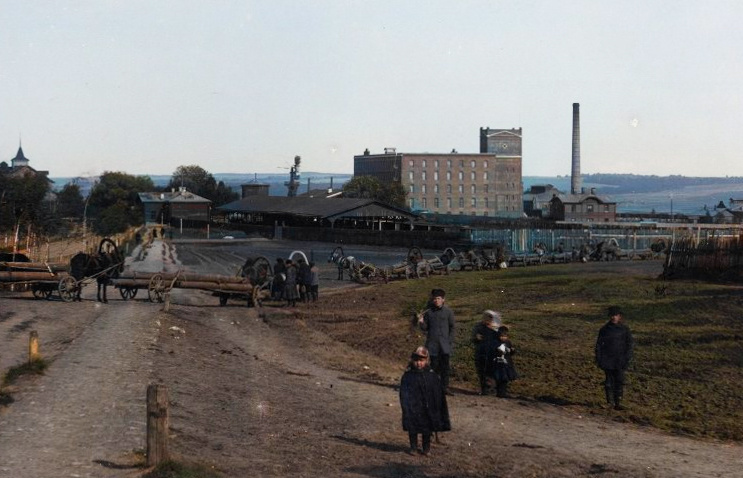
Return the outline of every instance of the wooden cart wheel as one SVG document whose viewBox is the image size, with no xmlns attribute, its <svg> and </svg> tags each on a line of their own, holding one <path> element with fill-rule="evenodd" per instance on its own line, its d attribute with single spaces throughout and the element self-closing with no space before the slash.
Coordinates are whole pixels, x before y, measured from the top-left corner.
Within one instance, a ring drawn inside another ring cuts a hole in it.
<svg viewBox="0 0 743 478">
<path fill-rule="evenodd" d="M 151 303 L 157 302 L 161 303 L 164 302 L 165 289 L 165 285 L 162 276 L 159 274 L 155 274 L 150 280 L 148 287 L 148 297 Z"/>
<path fill-rule="evenodd" d="M 120 287 L 119 290 L 121 296 L 123 300 L 128 300 L 132 299 L 137 295 L 138 289 L 137 287 Z"/>
<path fill-rule="evenodd" d="M 47 299 L 47 300 L 51 298 L 53 291 L 52 289 L 47 288 L 43 288 L 39 286 L 34 286 L 32 289 L 33 296 L 38 299 Z"/>
<path fill-rule="evenodd" d="M 66 302 L 71 302 L 75 299 L 79 286 L 74 277 L 70 276 L 66 276 L 59 280 L 58 291 L 61 299 Z"/>
</svg>

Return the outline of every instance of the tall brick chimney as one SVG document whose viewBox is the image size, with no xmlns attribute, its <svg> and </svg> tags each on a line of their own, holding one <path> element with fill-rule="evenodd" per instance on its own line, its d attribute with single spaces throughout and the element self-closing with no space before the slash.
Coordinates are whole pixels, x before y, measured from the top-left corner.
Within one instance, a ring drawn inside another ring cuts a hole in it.
<svg viewBox="0 0 743 478">
<path fill-rule="evenodd" d="M 573 123 L 572 146 L 571 190 L 571 194 L 580 194 L 581 192 L 580 157 L 580 124 L 579 103 L 573 103 Z"/>
</svg>

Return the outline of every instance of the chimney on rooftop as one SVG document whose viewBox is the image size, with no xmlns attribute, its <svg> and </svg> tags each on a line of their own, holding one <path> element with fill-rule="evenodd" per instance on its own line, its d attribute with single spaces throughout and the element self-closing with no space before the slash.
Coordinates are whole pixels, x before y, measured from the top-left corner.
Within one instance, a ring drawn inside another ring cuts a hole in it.
<svg viewBox="0 0 743 478">
<path fill-rule="evenodd" d="M 573 103 L 573 122 L 572 145 L 571 190 L 571 194 L 579 194 L 581 190 L 580 159 L 580 126 L 579 103 Z"/>
</svg>

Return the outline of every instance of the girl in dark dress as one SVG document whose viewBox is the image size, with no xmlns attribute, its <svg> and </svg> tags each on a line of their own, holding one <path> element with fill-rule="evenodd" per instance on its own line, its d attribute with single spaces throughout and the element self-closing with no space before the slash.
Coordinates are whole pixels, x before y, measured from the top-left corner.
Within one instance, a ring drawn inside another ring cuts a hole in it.
<svg viewBox="0 0 743 478">
<path fill-rule="evenodd" d="M 400 400 L 402 411 L 402 419 L 403 429 L 408 432 L 410 444 L 409 454 L 413 454 L 419 451 L 418 446 L 418 434 L 422 435 L 422 448 L 420 452 L 425 455 L 429 455 L 430 451 L 431 437 L 434 432 L 451 430 L 446 399 L 438 375 L 431 370 L 429 363 L 429 351 L 424 347 L 418 347 L 411 356 L 409 364 L 401 380 L 400 391 Z"/>
<path fill-rule="evenodd" d="M 493 375 L 496 385 L 496 396 L 503 398 L 508 398 L 508 383 L 518 378 L 518 375 L 515 368 L 512 357 L 516 352 L 509 338 L 509 331 L 507 326 L 500 326 L 497 332 L 497 338 L 493 352 L 494 360 L 494 368 Z"/>
</svg>

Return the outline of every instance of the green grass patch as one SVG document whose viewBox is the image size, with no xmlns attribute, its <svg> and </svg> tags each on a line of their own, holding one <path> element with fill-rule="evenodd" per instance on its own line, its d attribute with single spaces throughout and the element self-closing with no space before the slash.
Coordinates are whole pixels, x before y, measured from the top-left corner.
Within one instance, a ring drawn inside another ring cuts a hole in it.
<svg viewBox="0 0 743 478">
<path fill-rule="evenodd" d="M 143 478 L 222 478 L 223 475 L 203 465 L 197 464 L 187 464 L 174 461 L 167 461 L 158 465 L 151 471 L 143 475 Z"/>
<path fill-rule="evenodd" d="M 743 408 L 739 404 L 743 393 L 743 287 L 687 281 L 664 282 L 648 277 L 647 273 L 634 275 L 625 268 L 619 273 L 604 268 L 569 264 L 495 271 L 469 272 L 394 283 L 396 300 L 401 319 L 410 320 L 411 309 L 423 307 L 431 288 L 440 287 L 447 291 L 447 304 L 454 309 L 457 320 L 457 339 L 452 364 L 453 378 L 476 384 L 470 333 L 485 308 L 501 311 L 505 323 L 511 327 L 511 338 L 518 352 L 514 359 L 521 378 L 511 385 L 515 396 L 583 408 L 590 412 L 614 417 L 615 412 L 598 408 L 603 402 L 603 372 L 594 365 L 593 349 L 599 328 L 607 321 L 606 308 L 612 304 L 622 307 L 627 325 L 631 328 L 636 342 L 634 359 L 628 371 L 625 402 L 628 409 L 622 416 L 625 420 L 687 435 L 743 441 Z M 393 344 L 397 356 L 406 358 L 411 344 L 400 341 Z"/>
<path fill-rule="evenodd" d="M 6 373 L 3 379 L 3 385 L 6 386 L 10 385 L 16 381 L 22 375 L 34 374 L 38 375 L 43 374 L 50 364 L 42 358 L 40 358 L 30 362 L 10 368 Z"/>
</svg>

